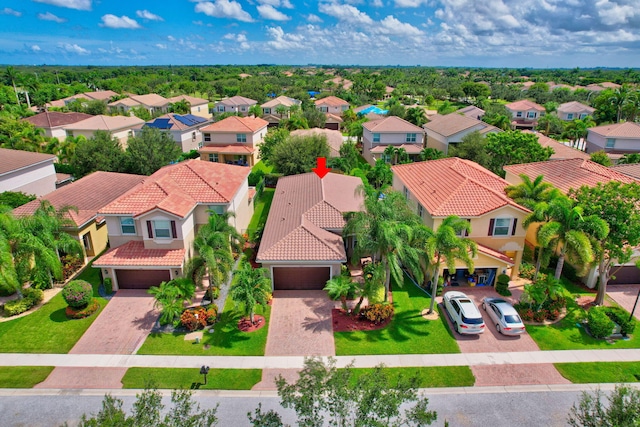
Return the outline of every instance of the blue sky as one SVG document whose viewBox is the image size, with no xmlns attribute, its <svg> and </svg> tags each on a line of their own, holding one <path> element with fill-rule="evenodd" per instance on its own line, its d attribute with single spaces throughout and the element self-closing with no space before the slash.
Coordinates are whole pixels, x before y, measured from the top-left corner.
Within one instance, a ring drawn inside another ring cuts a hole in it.
<svg viewBox="0 0 640 427">
<path fill-rule="evenodd" d="M 11 64 L 109 65 L 188 64 L 279 64 L 471 66 L 496 67 L 640 67 L 640 8 L 637 0 L 390 0 L 208 0 L 0 0 L 0 63 Z"/>
</svg>

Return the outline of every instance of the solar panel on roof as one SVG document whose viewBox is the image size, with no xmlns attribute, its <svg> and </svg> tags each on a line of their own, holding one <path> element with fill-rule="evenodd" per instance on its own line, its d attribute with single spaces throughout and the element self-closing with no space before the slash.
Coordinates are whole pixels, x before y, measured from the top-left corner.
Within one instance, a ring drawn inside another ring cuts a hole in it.
<svg viewBox="0 0 640 427">
<path fill-rule="evenodd" d="M 170 123 L 170 119 L 165 119 L 167 118 L 162 119 L 158 118 L 153 122 L 151 123 L 147 123 L 146 126 L 153 128 L 164 129 L 170 129 L 173 125 L 174 124 Z"/>
<path fill-rule="evenodd" d="M 174 115 L 174 118 L 180 122 L 187 126 L 193 126 L 207 121 L 208 120 L 204 118 L 190 114 L 185 114 L 187 115 Z"/>
</svg>

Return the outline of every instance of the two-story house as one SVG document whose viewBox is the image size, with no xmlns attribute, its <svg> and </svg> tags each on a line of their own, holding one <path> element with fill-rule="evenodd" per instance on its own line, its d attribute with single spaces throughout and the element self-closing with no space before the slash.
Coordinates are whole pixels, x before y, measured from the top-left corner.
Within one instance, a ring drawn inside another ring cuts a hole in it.
<svg viewBox="0 0 640 427">
<path fill-rule="evenodd" d="M 127 98 L 115 101 L 108 104 L 109 107 L 112 112 L 126 113 L 130 113 L 132 108 L 143 108 L 149 111 L 152 116 L 161 113 L 167 113 L 170 101 L 158 94 L 145 94 L 143 95 L 131 95 Z"/>
<path fill-rule="evenodd" d="M 387 162 L 391 162 L 391 156 L 384 153 L 388 146 L 405 149 L 410 158 L 417 160 L 421 151 L 424 147 L 424 129 L 396 116 L 389 116 L 382 119 L 369 121 L 363 123 L 363 157 L 373 166 L 378 159 L 383 159 Z"/>
<path fill-rule="evenodd" d="M 0 148 L 0 192 L 10 191 L 36 195 L 41 196 L 53 192 L 56 188 L 56 183 L 57 179 L 54 164 L 56 160 L 56 156 L 51 154 L 39 153 L 17 150 Z"/>
<path fill-rule="evenodd" d="M 67 135 L 64 126 L 73 124 L 92 117 L 91 115 L 83 113 L 71 112 L 66 113 L 53 111 L 44 111 L 44 112 L 22 119 L 33 124 L 35 127 L 43 130 L 46 137 L 55 137 L 60 141 L 64 141 Z"/>
<path fill-rule="evenodd" d="M 182 101 L 186 101 L 190 107 L 190 114 L 208 119 L 212 118 L 209 109 L 209 102 L 207 99 L 199 98 L 187 95 L 177 95 L 179 96 L 172 97 L 168 99 L 169 105 Z"/>
<path fill-rule="evenodd" d="M 560 120 L 567 121 L 571 121 L 577 119 L 584 119 L 588 116 L 592 116 L 596 109 L 576 101 L 566 102 L 557 107 L 557 114 Z"/>
<path fill-rule="evenodd" d="M 629 153 L 640 152 L 640 124 L 632 122 L 620 123 L 605 125 L 589 128 L 586 140 L 586 152 L 591 153 L 602 150 L 608 153 L 622 154 Z"/>
<path fill-rule="evenodd" d="M 250 197 L 247 179 L 250 169 L 237 166 L 202 161 L 194 159 L 161 168 L 142 183 L 100 210 L 99 215 L 105 216 L 111 249 L 94 262 L 93 266 L 102 270 L 102 276 L 112 278 L 114 289 L 131 288 L 149 288 L 182 275 L 185 261 L 193 256 L 192 245 L 197 229 L 208 222 L 208 216 L 227 212 L 234 213 L 229 222 L 241 233 L 245 232 L 253 212 L 253 204 Z"/>
<path fill-rule="evenodd" d="M 526 100 L 522 100 L 514 102 L 505 105 L 505 107 L 511 115 L 511 124 L 513 129 L 534 129 L 537 125 L 539 118 L 544 115 L 546 111 L 544 107 L 532 101 Z"/>
<path fill-rule="evenodd" d="M 480 120 L 462 115 L 455 112 L 450 114 L 433 117 L 431 121 L 423 125 L 426 135 L 426 147 L 433 148 L 439 150 L 447 154 L 450 145 L 460 143 L 465 136 L 475 131 L 484 134 L 502 131 L 498 128 L 488 124 Z"/>
<path fill-rule="evenodd" d="M 526 232 L 522 225 L 524 219 L 530 211 L 507 197 L 503 189 L 510 183 L 472 161 L 453 157 L 436 160 L 392 166 L 394 190 L 402 192 L 426 225 L 435 230 L 447 216 L 455 215 L 470 222 L 471 230 L 467 237 L 472 239 L 478 244 L 478 254 L 474 261 L 475 272 L 471 274 L 463 263 L 457 262 L 456 272 L 443 271 L 444 277 L 451 276 L 452 282 L 461 285 L 494 285 L 496 276 L 506 271 L 512 278 L 517 277 L 524 248 Z"/>
<path fill-rule="evenodd" d="M 67 137 L 77 137 L 81 135 L 88 139 L 93 137 L 96 131 L 101 130 L 109 132 L 113 138 L 117 139 L 123 148 L 126 148 L 129 137 L 133 136 L 133 132 L 134 128 L 138 128 L 144 124 L 144 120 L 134 116 L 115 116 L 97 115 L 78 122 L 63 126 Z"/>
<path fill-rule="evenodd" d="M 181 115 L 170 113 L 147 122 L 134 131 L 134 134 L 138 134 L 145 127 L 157 128 L 164 132 L 169 133 L 183 152 L 188 152 L 192 150 L 197 150 L 203 146 L 203 139 L 201 129 L 211 123 L 211 121 L 203 117 L 190 114 Z"/>
<path fill-rule="evenodd" d="M 56 100 L 50 102 L 45 105 L 46 108 L 53 107 L 64 107 L 73 102 L 77 100 L 92 101 L 98 100 L 107 103 L 110 99 L 119 95 L 119 94 L 113 91 L 109 90 L 104 91 L 86 92 L 73 95 L 62 99 Z"/>
<path fill-rule="evenodd" d="M 199 151 L 202 160 L 245 166 L 252 166 L 259 161 L 259 154 L 258 147 L 262 143 L 267 132 L 268 122 L 262 118 L 231 116 L 220 121 L 201 128 L 203 136 L 203 146 Z"/>
<path fill-rule="evenodd" d="M 214 113 L 228 113 L 239 114 L 243 116 L 247 116 L 249 111 L 250 107 L 257 104 L 257 101 L 255 100 L 240 96 L 234 96 L 229 98 L 221 100 L 215 104 L 214 109 Z"/>
<path fill-rule="evenodd" d="M 348 102 L 342 99 L 335 96 L 329 96 L 324 98 L 315 100 L 315 104 L 316 108 L 322 112 L 339 116 L 342 116 L 343 112 L 349 109 L 350 105 Z"/>
<path fill-rule="evenodd" d="M 279 96 L 261 105 L 263 115 L 261 117 L 269 122 L 269 127 L 279 126 L 281 120 L 290 117 L 289 111 L 293 106 L 300 108 L 302 102 L 296 99 L 284 96 Z"/>
</svg>

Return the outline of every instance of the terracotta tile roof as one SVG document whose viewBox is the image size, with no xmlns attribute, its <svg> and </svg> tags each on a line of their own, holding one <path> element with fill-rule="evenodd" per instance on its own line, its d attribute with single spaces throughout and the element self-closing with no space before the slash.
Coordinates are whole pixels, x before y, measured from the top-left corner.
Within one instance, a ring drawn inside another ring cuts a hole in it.
<svg viewBox="0 0 640 427">
<path fill-rule="evenodd" d="M 343 120 L 340 116 L 330 113 L 326 113 L 326 123 L 341 123 L 344 121 Z"/>
<path fill-rule="evenodd" d="M 153 94 L 135 95 L 131 95 L 130 98 L 134 100 L 143 105 L 153 107 L 161 107 L 166 105 L 169 103 L 167 99 L 160 95 L 151 93 Z"/>
<path fill-rule="evenodd" d="M 620 164 L 609 167 L 614 171 L 619 172 L 636 179 L 640 181 L 640 162 L 635 164 Z"/>
<path fill-rule="evenodd" d="M 316 134 L 325 136 L 330 149 L 330 157 L 340 157 L 339 151 L 344 141 L 342 133 L 340 131 L 328 129 L 320 128 L 313 128 L 311 129 L 301 129 L 295 130 L 290 133 L 291 136 L 310 136 Z"/>
<path fill-rule="evenodd" d="M 83 113 L 71 112 L 66 113 L 53 111 L 46 111 L 41 113 L 24 119 L 39 128 L 50 129 L 78 122 L 93 117 L 91 115 Z"/>
<path fill-rule="evenodd" d="M 396 148 L 404 148 L 408 154 L 418 154 L 423 150 L 423 146 L 419 144 L 402 144 L 400 145 L 392 145 Z M 377 145 L 371 149 L 371 153 L 377 154 L 379 153 L 383 153 L 389 145 Z"/>
<path fill-rule="evenodd" d="M 482 109 L 472 105 L 465 107 L 456 111 L 455 113 L 462 114 L 467 117 L 475 119 L 479 119 L 477 118 L 480 117 L 484 116 L 485 112 L 486 111 Z"/>
<path fill-rule="evenodd" d="M 188 95 L 180 95 L 166 99 L 170 103 L 175 103 L 184 100 L 188 102 L 191 106 L 195 106 L 204 104 L 208 104 L 209 101 L 207 99 L 199 98 Z"/>
<path fill-rule="evenodd" d="M 57 156 L 50 154 L 38 153 L 19 150 L 0 148 L 0 175 L 12 172 L 33 165 L 46 162 L 50 162 L 53 163 Z"/>
<path fill-rule="evenodd" d="M 117 106 L 122 105 L 129 107 L 134 107 L 141 106 L 142 104 L 132 98 L 124 98 L 110 103 L 107 105 L 113 107 Z"/>
<path fill-rule="evenodd" d="M 103 90 L 105 91 L 86 92 L 82 94 L 81 95 L 84 95 L 87 99 L 96 100 L 107 100 L 115 96 L 119 96 L 117 95 L 119 94 L 111 90 Z M 79 97 L 80 95 L 75 95 L 75 97 Z"/>
<path fill-rule="evenodd" d="M 283 105 L 287 107 L 290 107 L 294 105 L 301 105 L 301 101 L 288 97 L 284 96 L 280 96 L 272 100 L 268 101 L 261 105 L 262 108 L 274 108 L 280 105 Z"/>
<path fill-rule="evenodd" d="M 357 190 L 363 184 L 360 178 L 330 173 L 321 179 L 313 173 L 281 177 L 277 185 L 257 257 L 258 262 L 271 261 L 347 261 L 342 236 L 327 230 L 340 230 L 345 226 L 344 213 L 361 210 L 363 206 L 363 197 Z"/>
<path fill-rule="evenodd" d="M 333 107 L 348 106 L 349 104 L 348 102 L 342 99 L 335 96 L 329 96 L 324 98 L 315 100 L 315 104 L 316 106 L 320 106 L 325 105 Z"/>
<path fill-rule="evenodd" d="M 255 148 L 246 145 L 238 144 L 230 144 L 226 145 L 208 145 L 203 147 L 199 149 L 199 153 L 203 153 L 207 154 L 210 153 L 233 154 L 251 154 L 255 152 Z"/>
<path fill-rule="evenodd" d="M 496 131 L 499 129 L 482 121 L 459 114 L 454 112 L 446 115 L 434 117 L 430 122 L 422 126 L 425 128 L 428 134 L 430 131 L 448 137 L 464 131 L 474 127 L 480 126 L 484 132 L 492 131 Z"/>
<path fill-rule="evenodd" d="M 66 125 L 62 128 L 70 130 L 82 130 L 93 131 L 98 130 L 115 131 L 130 128 L 134 126 L 144 124 L 144 120 L 130 116 L 115 116 L 97 115 L 72 124 Z"/>
<path fill-rule="evenodd" d="M 453 157 L 443 159 L 392 166 L 393 172 L 431 215 L 437 217 L 445 217 L 451 215 L 457 215 L 463 217 L 473 217 L 482 215 L 504 206 L 510 205 L 524 211 L 529 211 L 514 202 L 505 195 L 504 189 L 509 183 L 481 166 L 468 160 Z"/>
<path fill-rule="evenodd" d="M 247 132 L 254 133 L 267 126 L 269 122 L 261 118 L 248 116 L 247 117 L 233 116 L 229 116 L 224 119 L 209 125 L 201 129 L 202 132 L 213 132 L 228 133 Z"/>
<path fill-rule="evenodd" d="M 143 182 L 146 176 L 120 173 L 98 171 L 62 187 L 40 198 L 14 209 L 14 215 L 20 216 L 33 214 L 40 205 L 40 200 L 47 200 L 57 209 L 67 206 L 73 206 L 77 208 L 78 212 L 69 211 L 68 216 L 78 228 L 95 218 L 100 210 L 137 185 Z"/>
<path fill-rule="evenodd" d="M 479 252 L 497 259 L 510 265 L 514 265 L 515 263 L 513 259 L 498 251 L 492 249 L 486 246 L 480 244 L 476 242 L 478 248 L 478 252 Z"/>
<path fill-rule="evenodd" d="M 559 189 L 564 193 L 568 193 L 571 188 L 577 189 L 584 185 L 591 186 L 595 186 L 599 183 L 605 183 L 614 180 L 626 183 L 637 182 L 635 179 L 616 171 L 586 159 L 575 158 L 577 159 L 553 160 L 549 161 L 514 165 L 505 166 L 504 170 L 517 176 L 523 173 L 533 179 L 540 175 L 544 175 L 544 181 L 549 182 Z"/>
<path fill-rule="evenodd" d="M 94 267 L 133 267 L 137 266 L 144 267 L 152 266 L 157 267 L 178 268 L 182 267 L 185 255 L 185 249 L 145 249 L 143 241 L 130 241 L 122 245 L 111 249 L 92 263 Z"/>
<path fill-rule="evenodd" d="M 573 113 L 587 112 L 591 115 L 596 109 L 576 101 L 571 102 L 563 103 L 557 108 L 558 112 Z"/>
<path fill-rule="evenodd" d="M 415 125 L 403 119 L 396 116 L 389 116 L 382 119 L 365 122 L 362 126 L 369 131 L 377 133 L 403 133 L 407 132 L 416 133 L 422 133 L 425 131 L 420 127 Z"/>
<path fill-rule="evenodd" d="M 625 122 L 623 123 L 612 124 L 589 128 L 588 131 L 590 133 L 594 133 L 608 138 L 612 137 L 629 138 L 640 138 L 640 124 L 635 123 L 631 122 Z"/>
<path fill-rule="evenodd" d="M 221 100 L 218 104 L 233 106 L 249 105 L 253 105 L 257 104 L 257 101 L 255 100 L 240 96 L 233 96 L 233 97 Z"/>
<path fill-rule="evenodd" d="M 250 168 L 192 159 L 162 168 L 149 177 L 141 184 L 99 211 L 103 214 L 127 214 L 136 217 L 157 208 L 183 218 L 198 204 L 217 203 L 230 203 L 240 188 L 246 181 Z"/>
<path fill-rule="evenodd" d="M 557 160 L 578 158 L 585 159 L 590 159 L 590 155 L 579 150 L 565 145 L 554 139 L 548 137 L 538 132 L 533 132 L 529 130 L 524 130 L 521 132 L 528 133 L 534 133 L 538 138 L 538 142 L 544 147 L 550 147 L 554 150 L 554 154 L 551 155 L 550 160 Z"/>
<path fill-rule="evenodd" d="M 534 102 L 527 100 L 522 100 L 514 102 L 504 105 L 508 110 L 515 111 L 537 110 L 542 112 L 546 111 L 544 107 Z"/>
</svg>

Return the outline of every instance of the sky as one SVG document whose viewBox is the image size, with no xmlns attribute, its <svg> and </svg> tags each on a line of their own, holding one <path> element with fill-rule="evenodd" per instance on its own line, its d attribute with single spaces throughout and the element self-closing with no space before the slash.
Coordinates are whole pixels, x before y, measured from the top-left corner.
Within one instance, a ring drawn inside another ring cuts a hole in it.
<svg viewBox="0 0 640 427">
<path fill-rule="evenodd" d="M 0 63 L 16 65 L 201 65 L 231 64 L 416 66 L 527 67 L 539 68 L 640 67 L 640 0 L 324 0 L 318 1 L 296 0 L 0 0 Z"/>
</svg>

